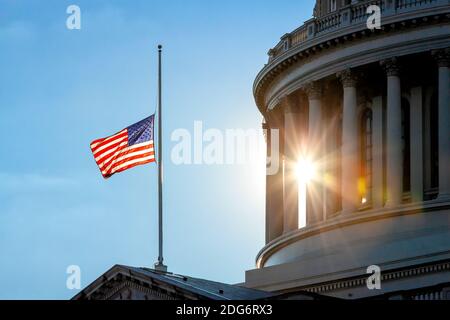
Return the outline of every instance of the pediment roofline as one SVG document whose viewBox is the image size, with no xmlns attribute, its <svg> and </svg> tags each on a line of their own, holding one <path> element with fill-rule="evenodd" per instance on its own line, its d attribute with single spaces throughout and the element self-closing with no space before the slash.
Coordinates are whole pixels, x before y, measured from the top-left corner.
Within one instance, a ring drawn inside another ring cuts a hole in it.
<svg viewBox="0 0 450 320">
<path fill-rule="evenodd" d="M 104 292 L 123 282 L 130 282 L 145 288 L 161 289 L 161 291 L 174 295 L 174 297 L 190 299 L 225 300 L 251 300 L 268 299 L 276 294 L 263 291 L 257 290 L 201 279 L 195 278 L 169 273 L 161 273 L 152 269 L 131 267 L 122 265 L 115 265 L 101 276 L 72 298 L 74 300 L 95 299 L 99 296 L 104 296 Z"/>
</svg>

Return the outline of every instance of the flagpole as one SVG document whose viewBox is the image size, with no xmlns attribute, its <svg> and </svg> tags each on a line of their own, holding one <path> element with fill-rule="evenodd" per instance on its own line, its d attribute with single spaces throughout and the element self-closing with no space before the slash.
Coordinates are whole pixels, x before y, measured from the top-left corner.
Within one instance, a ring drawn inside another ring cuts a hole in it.
<svg viewBox="0 0 450 320">
<path fill-rule="evenodd" d="M 163 260 L 163 193 L 163 172 L 162 141 L 163 141 L 162 136 L 162 45 L 158 45 L 158 213 L 159 235 L 159 251 L 158 260 L 154 267 L 156 271 L 167 272 L 167 266 L 164 265 Z"/>
</svg>

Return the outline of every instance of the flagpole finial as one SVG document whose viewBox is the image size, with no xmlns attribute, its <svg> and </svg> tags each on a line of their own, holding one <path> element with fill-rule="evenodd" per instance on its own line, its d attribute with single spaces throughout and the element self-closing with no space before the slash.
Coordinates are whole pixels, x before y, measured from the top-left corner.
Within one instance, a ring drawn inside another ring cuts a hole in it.
<svg viewBox="0 0 450 320">
<path fill-rule="evenodd" d="M 158 45 L 158 48 L 161 52 L 162 49 L 162 45 Z"/>
</svg>

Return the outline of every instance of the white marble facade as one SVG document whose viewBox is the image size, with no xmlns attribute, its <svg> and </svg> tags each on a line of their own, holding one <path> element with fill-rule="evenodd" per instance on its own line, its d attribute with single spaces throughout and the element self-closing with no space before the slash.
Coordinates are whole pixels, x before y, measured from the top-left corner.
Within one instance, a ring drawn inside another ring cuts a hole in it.
<svg viewBox="0 0 450 320">
<path fill-rule="evenodd" d="M 258 253 L 256 270 L 247 271 L 246 282 L 247 287 L 280 292 L 301 289 L 347 298 L 354 298 L 393 293 L 402 290 L 413 290 L 417 297 L 448 297 L 440 293 L 420 293 L 420 288 L 438 286 L 450 281 L 450 21 L 450 0 L 415 1 L 380 0 L 339 2 L 333 11 L 322 0 L 316 7 L 321 13 L 293 32 L 285 35 L 277 46 L 269 51 L 269 62 L 257 76 L 254 86 L 256 104 L 265 118 L 265 128 L 280 130 L 283 165 L 278 174 L 266 177 L 266 246 Z M 304 145 L 315 153 L 311 156 L 320 164 L 319 172 L 323 180 L 315 182 L 307 196 L 307 226 L 298 228 L 298 192 L 294 175 L 296 156 Z M 366 268 L 371 265 L 379 265 L 383 272 L 383 290 L 370 291 L 365 287 Z M 382 29 L 368 30 L 365 22 L 367 5 L 376 3 L 382 10 Z"/>
</svg>

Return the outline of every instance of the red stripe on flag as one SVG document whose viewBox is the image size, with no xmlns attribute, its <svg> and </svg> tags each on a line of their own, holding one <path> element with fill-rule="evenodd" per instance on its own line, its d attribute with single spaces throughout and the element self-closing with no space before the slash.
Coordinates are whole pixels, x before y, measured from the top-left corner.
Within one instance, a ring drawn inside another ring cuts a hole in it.
<svg viewBox="0 0 450 320">
<path fill-rule="evenodd" d="M 127 147 L 118 149 L 114 154 L 109 154 L 101 159 L 98 160 L 97 163 L 101 168 L 103 170 L 109 166 L 114 160 L 120 157 L 125 156 L 128 154 L 136 152 L 143 151 L 149 149 L 153 149 L 153 144 L 150 145 L 133 148 Z M 107 159 L 109 159 L 106 163 L 102 163 Z"/>
<path fill-rule="evenodd" d="M 128 147 L 128 143 L 125 139 L 125 141 L 118 141 L 120 142 L 114 144 L 107 148 L 106 148 L 101 152 L 97 154 L 94 153 L 94 157 L 97 159 L 97 158 L 99 159 L 95 161 L 99 164 L 103 163 L 105 160 L 112 156 L 117 152 L 123 149 Z M 114 149 L 117 149 L 112 152 L 108 152 Z"/>
<path fill-rule="evenodd" d="M 127 130 L 125 130 L 113 135 L 106 138 L 100 139 L 99 139 L 91 143 L 91 149 L 93 153 L 96 153 L 98 149 L 102 148 L 101 147 L 106 145 L 111 142 L 115 140 L 120 139 L 127 137 L 128 139 L 128 135 Z"/>
<path fill-rule="evenodd" d="M 133 127 L 129 127 L 111 136 L 101 139 L 94 140 L 90 145 L 92 153 L 103 177 L 108 178 L 115 174 L 137 166 L 153 162 L 156 162 L 155 157 L 154 144 L 154 140 L 145 140 L 145 136 L 141 143 L 129 146 L 128 143 L 129 135 L 129 130 L 132 130 L 132 135 L 137 129 Z M 148 125 L 153 130 L 153 125 L 151 121 Z M 153 135 L 153 131 L 151 132 L 151 138 Z"/>
<path fill-rule="evenodd" d="M 115 163 L 109 168 L 105 171 L 110 171 L 114 171 L 114 169 L 130 161 L 139 159 L 151 156 L 154 156 L 154 152 L 153 151 L 142 154 L 133 156 L 131 156 L 127 157 Z M 102 170 L 104 171 L 106 170 Z"/>
<path fill-rule="evenodd" d="M 116 173 L 119 173 L 131 168 L 135 167 L 136 166 L 142 165 L 154 162 L 156 162 L 156 161 L 153 157 L 153 159 L 143 161 L 132 164 L 128 166 L 124 167 L 109 174 L 104 175 L 105 178 L 109 178 L 110 177 Z"/>
</svg>

